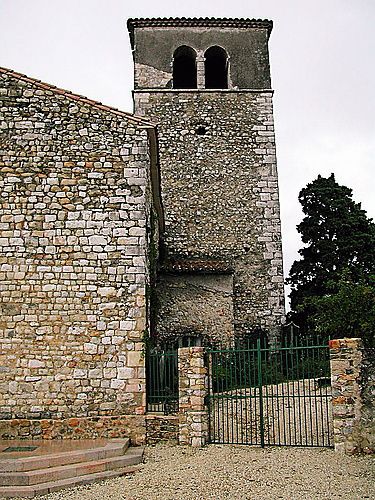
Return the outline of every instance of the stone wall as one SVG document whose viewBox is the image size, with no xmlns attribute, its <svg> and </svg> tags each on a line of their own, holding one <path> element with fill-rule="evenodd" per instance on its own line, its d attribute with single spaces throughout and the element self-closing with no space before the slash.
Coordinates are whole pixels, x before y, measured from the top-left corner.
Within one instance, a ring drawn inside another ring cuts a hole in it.
<svg viewBox="0 0 375 500">
<path fill-rule="evenodd" d="M 148 134 L 151 127 L 139 119 L 9 71 L 1 70 L 0 90 L 2 103 L 0 175 L 0 306 L 1 310 L 0 323 L 0 414 L 3 436 L 13 426 L 38 426 L 33 420 L 57 420 L 66 422 L 71 417 L 84 419 L 82 427 L 92 418 L 143 414 L 145 410 L 145 381 L 142 337 L 147 326 L 146 285 L 148 281 L 146 232 L 149 225 L 150 192 Z"/>
<path fill-rule="evenodd" d="M 236 335 L 247 335 L 255 327 L 261 327 L 269 331 L 271 337 L 277 334 L 284 317 L 284 299 L 281 238 L 272 100 L 272 91 L 215 91 L 135 90 L 134 95 L 136 113 L 159 123 L 158 128 L 162 192 L 165 215 L 165 230 L 164 241 L 166 253 L 169 258 L 203 259 L 217 259 L 228 262 L 234 268 L 234 326 Z"/>
<path fill-rule="evenodd" d="M 157 314 L 157 333 L 165 339 L 188 336 L 194 336 L 211 341 L 223 343 L 228 342 L 233 338 L 233 275 L 217 274 L 198 274 L 194 275 L 184 274 L 175 275 L 169 274 L 159 276 L 157 287 L 157 293 L 159 300 Z"/>
<path fill-rule="evenodd" d="M 171 444 L 177 444 L 179 439 L 179 415 L 170 415 L 150 414 L 146 414 L 146 443 L 149 445 L 153 445 L 160 442 L 167 442 Z"/>
<path fill-rule="evenodd" d="M 350 454 L 363 452 L 368 453 L 375 453 L 375 371 L 374 350 L 364 350 L 361 339 L 346 339 L 330 340 L 332 389 L 332 401 L 335 451 Z"/>
<path fill-rule="evenodd" d="M 144 415 L 122 415 L 120 416 L 106 416 L 59 419 L 22 419 L 0 420 L 0 439 L 44 439 L 48 440 L 53 439 L 69 439 L 130 438 L 132 445 L 141 445 L 146 443 L 146 423 Z"/>
</svg>

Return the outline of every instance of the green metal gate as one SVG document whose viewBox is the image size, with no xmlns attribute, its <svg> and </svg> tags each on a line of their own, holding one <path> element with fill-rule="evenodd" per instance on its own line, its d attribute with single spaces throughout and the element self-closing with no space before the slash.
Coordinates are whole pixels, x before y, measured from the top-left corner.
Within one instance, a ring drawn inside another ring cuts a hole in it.
<svg viewBox="0 0 375 500">
<path fill-rule="evenodd" d="M 147 412 L 154 412 L 163 413 L 166 415 L 178 412 L 179 393 L 178 384 L 178 352 L 176 348 L 169 346 L 148 346 L 146 354 L 146 408 Z"/>
<path fill-rule="evenodd" d="M 285 446 L 314 446 L 329 447 L 333 446 L 330 374 L 328 345 L 310 345 L 286 347 L 264 347 L 259 338 L 256 344 L 245 347 L 209 350 L 209 393 L 208 397 L 209 417 L 209 435 L 211 443 L 243 444 Z"/>
</svg>

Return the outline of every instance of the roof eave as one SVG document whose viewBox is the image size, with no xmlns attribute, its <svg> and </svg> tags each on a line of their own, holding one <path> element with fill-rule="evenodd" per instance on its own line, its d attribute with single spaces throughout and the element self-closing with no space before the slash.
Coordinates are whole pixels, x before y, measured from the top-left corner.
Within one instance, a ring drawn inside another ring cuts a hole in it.
<svg viewBox="0 0 375 500">
<path fill-rule="evenodd" d="M 269 39 L 273 26 L 273 21 L 266 19 L 234 18 L 216 18 L 212 17 L 200 18 L 173 18 L 132 18 L 128 19 L 127 23 L 132 49 L 134 49 L 134 28 L 155 27 L 208 27 L 231 28 L 240 28 L 244 29 L 253 28 L 259 28 L 266 29 Z"/>
</svg>

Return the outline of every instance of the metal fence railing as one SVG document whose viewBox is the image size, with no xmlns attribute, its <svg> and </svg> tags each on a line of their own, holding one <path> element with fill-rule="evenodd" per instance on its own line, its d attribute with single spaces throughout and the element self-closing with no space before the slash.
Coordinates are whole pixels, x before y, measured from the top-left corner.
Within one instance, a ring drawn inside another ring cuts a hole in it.
<svg viewBox="0 0 375 500">
<path fill-rule="evenodd" d="M 146 357 L 146 408 L 148 412 L 155 412 L 162 413 L 166 415 L 178 412 L 178 400 L 179 396 L 178 381 L 178 353 L 177 349 L 163 349 L 150 347 L 147 352 Z"/>
<path fill-rule="evenodd" d="M 314 345 L 307 344 L 289 347 L 279 345 L 267 346 L 259 338 L 255 343 L 225 349 L 215 348 L 209 349 L 209 375 L 210 387 L 208 400 L 209 406 L 210 441 L 216 443 L 306 446 L 332 446 L 332 420 L 329 351 L 328 344 Z"/>
</svg>

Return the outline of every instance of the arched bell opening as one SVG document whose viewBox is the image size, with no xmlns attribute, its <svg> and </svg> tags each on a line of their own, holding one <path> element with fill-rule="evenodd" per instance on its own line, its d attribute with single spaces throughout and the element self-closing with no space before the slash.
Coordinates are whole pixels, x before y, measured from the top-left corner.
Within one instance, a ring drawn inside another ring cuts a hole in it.
<svg viewBox="0 0 375 500">
<path fill-rule="evenodd" d="M 173 57 L 173 88 L 178 89 L 197 89 L 197 79 L 196 56 L 195 50 L 187 46 L 180 46 L 175 51 Z"/>
<path fill-rule="evenodd" d="M 218 46 L 213 46 L 206 50 L 205 55 L 205 89 L 228 89 L 228 56 L 226 51 L 222 47 Z"/>
</svg>

